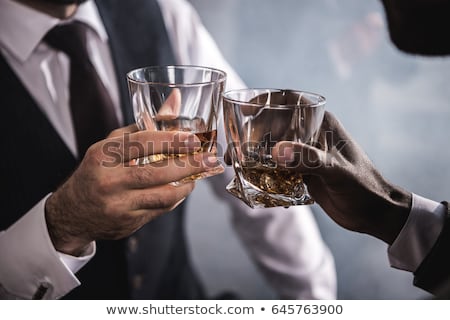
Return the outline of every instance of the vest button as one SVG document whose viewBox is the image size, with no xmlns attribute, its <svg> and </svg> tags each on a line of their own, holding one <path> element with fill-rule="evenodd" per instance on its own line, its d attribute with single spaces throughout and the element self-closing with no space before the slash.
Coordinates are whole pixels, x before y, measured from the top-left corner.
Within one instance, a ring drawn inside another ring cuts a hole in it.
<svg viewBox="0 0 450 320">
<path fill-rule="evenodd" d="M 136 275 L 132 277 L 132 285 L 134 290 L 137 290 L 141 288 L 143 280 L 143 276 L 141 275 Z"/>
<path fill-rule="evenodd" d="M 128 248 L 129 252 L 133 254 L 137 252 L 139 242 L 137 238 L 135 236 L 131 236 L 128 240 Z"/>
</svg>

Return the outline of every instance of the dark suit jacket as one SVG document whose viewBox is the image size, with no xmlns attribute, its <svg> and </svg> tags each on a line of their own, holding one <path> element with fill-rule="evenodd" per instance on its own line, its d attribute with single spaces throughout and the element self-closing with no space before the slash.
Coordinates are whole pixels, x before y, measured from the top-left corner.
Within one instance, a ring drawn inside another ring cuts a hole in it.
<svg viewBox="0 0 450 320">
<path fill-rule="evenodd" d="M 133 250 L 129 250 L 129 243 L 127 239 L 116 241 L 97 241 L 97 255 L 77 274 L 82 284 L 65 298 L 90 299 L 126 299 L 130 298 L 151 299 L 176 299 L 203 298 L 203 293 L 189 262 L 183 228 L 183 215 L 182 206 L 175 213 L 167 214 L 146 225 L 135 234 L 133 240 Z M 48 120 L 0 54 L 0 102 L 2 113 L 0 143 L 5 151 L 0 159 L 0 166 L 2 197 L 0 204 L 0 230 L 4 230 L 16 221 L 48 193 L 53 191 L 69 176 L 79 163 L 79 159 L 74 158 Z M 129 101 L 125 74 L 132 69 L 144 66 L 174 64 L 175 60 L 157 1 L 153 0 L 98 0 L 97 5 L 110 39 L 110 45 L 118 78 L 123 113 L 126 124 L 134 121 Z M 131 286 L 132 280 L 140 285 Z"/>
<path fill-rule="evenodd" d="M 414 274 L 414 284 L 419 287 L 434 294 L 439 298 L 450 298 L 450 211 L 448 211 L 444 227 L 435 244 L 430 252 L 421 264 Z M 443 202 L 448 207 L 448 203 Z"/>
</svg>

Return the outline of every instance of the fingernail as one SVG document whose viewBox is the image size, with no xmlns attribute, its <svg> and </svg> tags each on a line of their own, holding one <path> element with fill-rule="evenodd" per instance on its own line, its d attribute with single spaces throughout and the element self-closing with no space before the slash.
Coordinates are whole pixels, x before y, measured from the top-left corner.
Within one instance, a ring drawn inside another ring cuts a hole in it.
<svg viewBox="0 0 450 320">
<path fill-rule="evenodd" d="M 214 154 L 205 153 L 202 160 L 203 160 L 203 165 L 207 172 L 208 171 L 215 171 L 221 168 L 224 170 L 224 168 L 221 163 Z"/>
<path fill-rule="evenodd" d="M 295 158 L 293 148 L 291 147 L 285 146 L 281 146 L 278 151 L 277 157 L 277 161 L 283 163 L 289 163 L 293 162 Z"/>
</svg>

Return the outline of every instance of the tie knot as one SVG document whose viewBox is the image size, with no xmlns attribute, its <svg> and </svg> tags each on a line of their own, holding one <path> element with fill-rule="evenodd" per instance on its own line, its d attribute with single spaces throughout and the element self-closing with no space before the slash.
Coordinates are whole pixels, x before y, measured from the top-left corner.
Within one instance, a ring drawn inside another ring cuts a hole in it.
<svg viewBox="0 0 450 320">
<path fill-rule="evenodd" d="M 86 37 L 86 32 L 87 26 L 79 22 L 72 22 L 67 24 L 58 25 L 54 27 L 45 35 L 44 40 L 50 46 L 67 54 L 71 59 L 76 58 L 85 57 L 87 56 Z"/>
</svg>

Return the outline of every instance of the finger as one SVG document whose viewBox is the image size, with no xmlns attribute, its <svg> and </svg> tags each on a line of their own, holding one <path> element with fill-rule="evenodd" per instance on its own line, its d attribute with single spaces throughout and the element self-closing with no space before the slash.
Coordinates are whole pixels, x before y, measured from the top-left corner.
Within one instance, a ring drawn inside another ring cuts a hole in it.
<svg viewBox="0 0 450 320">
<path fill-rule="evenodd" d="M 301 143 L 296 143 L 288 141 L 284 141 L 276 144 L 272 151 L 272 157 L 280 166 L 292 169 L 302 173 L 310 173 L 317 172 L 324 168 L 326 164 L 326 153 L 316 147 Z"/>
<path fill-rule="evenodd" d="M 205 153 L 199 153 L 197 154 L 171 158 L 143 165 L 123 167 L 117 169 L 112 179 L 117 181 L 111 182 L 126 186 L 128 188 L 148 188 L 154 186 L 164 185 L 173 182 L 179 181 L 193 175 L 198 175 L 205 172 L 216 172 L 221 168 L 221 164 L 213 154 Z"/>
<path fill-rule="evenodd" d="M 136 132 L 139 130 L 136 124 L 132 124 L 127 126 L 113 130 L 108 136 L 108 138 L 119 137 L 120 137 L 127 133 L 131 133 Z"/>
<path fill-rule="evenodd" d="M 194 189 L 195 183 L 191 182 L 176 187 L 168 184 L 163 186 L 136 190 L 131 191 L 130 197 L 131 205 L 131 210 L 135 211 L 150 210 L 156 210 L 160 212 L 166 212 L 172 210 L 183 201 Z"/>
<path fill-rule="evenodd" d="M 170 212 L 171 211 L 172 211 L 178 206 L 185 201 L 186 198 L 181 198 L 178 202 L 171 206 L 166 208 L 152 209 L 142 209 L 138 211 L 137 210 L 138 214 L 141 214 L 146 216 L 146 222 L 150 221 L 157 217 Z M 195 185 L 194 183 L 191 184 Z"/>
<path fill-rule="evenodd" d="M 200 149 L 201 143 L 199 139 L 193 134 L 188 132 L 162 131 L 151 131 L 146 130 L 130 133 L 124 133 L 122 136 L 104 140 L 101 150 L 105 156 L 111 159 L 112 164 L 126 163 L 132 160 L 155 154 L 184 154 L 191 153 Z"/>
<path fill-rule="evenodd" d="M 340 158 L 346 159 L 350 162 L 356 163 L 367 156 L 363 150 L 347 131 L 342 124 L 334 115 L 329 112 L 327 112 L 324 117 L 322 129 L 325 133 L 325 142 L 320 142 L 325 144 L 325 148 L 322 148 L 330 154 L 337 156 Z"/>
<path fill-rule="evenodd" d="M 163 214 L 173 210 L 177 206 L 184 201 L 194 188 L 195 184 L 193 183 L 186 183 L 179 187 L 175 187 L 168 185 L 140 190 L 131 190 L 122 194 L 124 199 L 117 205 L 124 208 L 119 212 L 129 212 L 129 215 L 125 215 L 120 226 L 125 230 L 124 236 L 139 229 L 143 225 Z"/>
<path fill-rule="evenodd" d="M 177 118 L 180 113 L 181 107 L 181 93 L 179 89 L 178 88 L 174 88 L 169 95 L 164 103 L 160 108 L 156 116 L 156 120 L 166 120 L 173 119 Z"/>
</svg>

